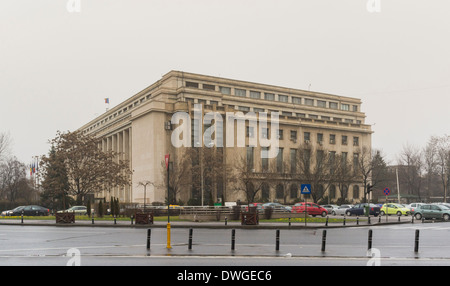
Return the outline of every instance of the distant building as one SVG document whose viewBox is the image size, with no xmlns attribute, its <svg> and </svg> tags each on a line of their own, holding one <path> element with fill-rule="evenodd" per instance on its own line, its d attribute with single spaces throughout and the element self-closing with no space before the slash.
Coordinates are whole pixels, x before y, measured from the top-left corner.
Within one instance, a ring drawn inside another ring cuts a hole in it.
<svg viewBox="0 0 450 286">
<path fill-rule="evenodd" d="M 164 202 L 167 195 L 163 170 L 165 154 L 171 154 L 170 162 L 178 161 L 179 151 L 174 147 L 171 137 L 177 126 L 171 123 L 173 115 L 179 111 L 191 115 L 192 126 L 195 126 L 195 104 L 200 107 L 202 119 L 209 111 L 221 115 L 224 127 L 227 123 L 226 112 L 247 114 L 251 112 L 258 114 L 265 112 L 270 120 L 272 114 L 278 113 L 279 125 L 276 131 L 280 151 L 276 158 L 265 160 L 254 154 L 260 154 L 261 146 L 249 146 L 249 140 L 257 131 L 246 121 L 245 147 L 221 147 L 226 163 L 232 166 L 238 156 L 245 156 L 253 171 L 260 172 L 270 163 L 290 162 L 298 149 L 306 143 L 349 158 L 357 159 L 362 146 L 371 149 L 371 126 L 365 124 L 365 115 L 361 110 L 361 99 L 250 82 L 176 71 L 170 71 L 158 81 L 78 129 L 85 134 L 92 134 L 101 139 L 101 148 L 122 153 L 121 158 L 129 160 L 132 171 L 132 185 L 98 193 L 96 197 L 105 197 L 108 201 L 110 196 L 118 197 L 121 202 L 136 203 L 145 203 Z M 227 201 L 245 200 L 245 196 L 234 188 L 224 175 L 223 182 L 214 187 L 213 201 L 223 198 Z M 278 186 L 266 186 L 258 197 L 267 201 L 281 200 Z M 364 188 L 360 182 L 354 182 L 349 187 L 347 200 L 359 201 L 364 195 Z M 200 191 L 186 188 L 177 194 L 177 199 L 186 202 Z M 300 191 L 293 182 L 286 199 L 290 202 L 295 199 L 301 198 Z M 216 127 L 214 137 L 225 142 L 229 135 L 225 127 L 220 129 Z M 192 127 L 189 141 L 195 146 L 195 138 L 210 126 L 203 125 L 204 129 L 199 131 Z M 327 189 L 329 197 L 334 200 L 340 196 L 334 185 Z M 270 124 L 264 129 L 259 131 L 260 136 L 271 136 Z M 144 195 L 144 187 L 138 184 L 149 180 L 153 185 L 148 185 Z"/>
</svg>

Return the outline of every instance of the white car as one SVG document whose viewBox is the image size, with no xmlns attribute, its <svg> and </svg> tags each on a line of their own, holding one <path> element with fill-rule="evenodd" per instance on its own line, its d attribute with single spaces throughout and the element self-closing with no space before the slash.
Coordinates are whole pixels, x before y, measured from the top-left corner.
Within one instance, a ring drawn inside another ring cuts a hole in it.
<svg viewBox="0 0 450 286">
<path fill-rule="evenodd" d="M 60 211 L 58 211 L 58 213 L 71 212 L 75 212 L 75 215 L 87 215 L 87 207 L 85 206 L 74 206 L 66 210 Z"/>
<path fill-rule="evenodd" d="M 345 215 L 346 210 L 352 207 L 352 205 L 342 205 L 337 208 L 333 209 L 331 213 L 333 215 Z"/>
</svg>

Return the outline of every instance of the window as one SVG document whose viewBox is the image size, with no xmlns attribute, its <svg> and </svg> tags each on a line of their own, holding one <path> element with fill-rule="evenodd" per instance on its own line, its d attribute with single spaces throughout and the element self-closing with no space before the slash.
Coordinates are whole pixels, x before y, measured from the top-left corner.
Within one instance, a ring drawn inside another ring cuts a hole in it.
<svg viewBox="0 0 450 286">
<path fill-rule="evenodd" d="M 193 88 L 197 88 L 199 87 L 198 83 L 192 82 L 186 82 L 186 87 Z"/>
<path fill-rule="evenodd" d="M 314 100 L 312 99 L 305 99 L 305 105 L 312 106 L 314 105 Z"/>
<path fill-rule="evenodd" d="M 246 129 L 246 136 L 252 138 L 254 138 L 254 127 L 250 126 L 247 126 Z"/>
<path fill-rule="evenodd" d="M 210 90 L 215 91 L 215 87 L 214 85 L 204 84 L 203 85 L 203 89 L 206 90 Z"/>
<path fill-rule="evenodd" d="M 297 149 L 290 149 L 290 172 L 292 173 L 296 173 L 297 169 Z"/>
<path fill-rule="evenodd" d="M 335 144 L 336 142 L 336 135 L 334 134 L 330 134 L 330 144 Z"/>
<path fill-rule="evenodd" d="M 251 108 L 243 106 L 239 106 L 238 109 L 239 111 L 243 111 L 247 112 L 251 110 L 249 109 Z"/>
<path fill-rule="evenodd" d="M 265 100 L 267 100 L 274 101 L 275 99 L 275 95 L 272 93 L 265 93 L 264 96 Z"/>
<path fill-rule="evenodd" d="M 319 107 L 326 108 L 326 101 L 318 100 L 317 101 L 317 106 Z"/>
<path fill-rule="evenodd" d="M 279 148 L 278 153 L 276 159 L 276 169 L 278 173 L 282 173 L 283 171 L 283 148 Z"/>
<path fill-rule="evenodd" d="M 304 132 L 304 141 L 305 143 L 309 143 L 310 141 L 310 132 Z"/>
<path fill-rule="evenodd" d="M 235 95 L 238 96 L 246 97 L 246 90 L 242 89 L 237 89 L 236 87 L 235 91 Z"/>
<path fill-rule="evenodd" d="M 301 104 L 301 98 L 299 97 L 292 97 L 292 103 L 297 104 Z"/>
<path fill-rule="evenodd" d="M 283 129 L 278 129 L 277 139 L 282 140 L 283 140 Z"/>
<path fill-rule="evenodd" d="M 269 158 L 268 160 L 267 156 L 261 156 L 261 167 L 263 172 L 268 172 L 269 170 Z M 262 151 L 266 154 L 268 154 L 269 150 L 269 148 L 267 147 L 262 147 Z"/>
<path fill-rule="evenodd" d="M 261 128 L 261 138 L 268 138 L 269 130 L 269 128 Z"/>
<path fill-rule="evenodd" d="M 355 176 L 359 171 L 359 155 L 358 153 L 354 153 L 353 156 L 353 169 Z"/>
<path fill-rule="evenodd" d="M 262 108 L 253 108 L 253 110 L 255 113 L 258 112 L 264 112 L 266 111 Z"/>
<path fill-rule="evenodd" d="M 260 99 L 261 97 L 261 93 L 259 92 L 254 91 L 250 91 L 250 97 L 256 99 Z"/>
<path fill-rule="evenodd" d="M 347 145 L 347 140 L 348 140 L 346 135 L 342 135 L 342 145 Z"/>
<path fill-rule="evenodd" d="M 323 142 L 323 134 L 322 133 L 318 133 L 317 136 L 317 142 L 320 144 L 324 143 Z"/>
<path fill-rule="evenodd" d="M 345 111 L 349 111 L 350 107 L 349 108 L 349 104 L 341 104 L 341 110 Z"/>
<path fill-rule="evenodd" d="M 284 95 L 278 95 L 278 101 L 283 102 L 288 102 L 288 96 Z"/>
<path fill-rule="evenodd" d="M 358 111 L 358 106 L 357 105 L 353 105 L 353 111 L 356 112 Z"/>
<path fill-rule="evenodd" d="M 254 147 L 247 147 L 246 153 L 247 153 L 246 159 L 247 163 L 247 170 L 250 171 L 254 170 L 254 157 L 253 155 L 254 151 Z"/>
<path fill-rule="evenodd" d="M 353 137 L 353 146 L 359 146 L 359 137 Z"/>
<path fill-rule="evenodd" d="M 296 141 L 297 139 L 297 131 L 293 130 L 291 130 L 290 133 L 290 138 L 292 141 Z"/>
<path fill-rule="evenodd" d="M 338 109 L 338 103 L 334 102 L 329 102 L 329 108 L 334 109 Z"/>
<path fill-rule="evenodd" d="M 229 87 L 219 87 L 220 92 L 223 94 L 230 95 L 231 93 L 231 88 Z"/>
</svg>

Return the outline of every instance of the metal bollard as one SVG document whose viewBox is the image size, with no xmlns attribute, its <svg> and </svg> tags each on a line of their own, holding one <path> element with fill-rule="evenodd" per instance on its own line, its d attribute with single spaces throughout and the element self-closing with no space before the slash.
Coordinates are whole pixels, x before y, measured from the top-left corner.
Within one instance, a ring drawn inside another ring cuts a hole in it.
<svg viewBox="0 0 450 286">
<path fill-rule="evenodd" d="M 114 214 L 114 224 L 116 224 L 116 216 Z"/>
<path fill-rule="evenodd" d="M 369 215 L 368 218 L 368 224 L 371 224 L 370 217 Z"/>
<path fill-rule="evenodd" d="M 227 225 L 227 221 L 228 221 L 227 217 L 225 217 L 225 225 Z"/>
<path fill-rule="evenodd" d="M 415 241 L 414 252 L 416 252 L 417 254 L 419 247 L 419 232 L 418 228 L 415 232 Z"/>
<path fill-rule="evenodd" d="M 359 225 L 359 216 L 357 216 L 357 217 L 356 220 L 357 218 L 356 224 Z"/>
<path fill-rule="evenodd" d="M 325 230 L 323 230 L 322 237 L 322 244 L 321 251 L 323 252 L 325 251 L 326 243 L 326 239 L 327 231 Z"/>
<path fill-rule="evenodd" d="M 235 229 L 232 229 L 231 242 L 231 250 L 234 251 L 235 249 Z"/>
<path fill-rule="evenodd" d="M 92 217 L 92 224 L 94 224 L 94 217 Z"/>
<path fill-rule="evenodd" d="M 23 216 L 24 214 L 22 210 L 21 217 L 21 222 L 23 225 Z"/>
<path fill-rule="evenodd" d="M 370 229 L 368 233 L 368 249 L 369 251 L 372 247 L 372 230 Z"/>
<path fill-rule="evenodd" d="M 148 229 L 147 232 L 147 249 L 150 249 L 151 232 L 151 229 Z"/>
<path fill-rule="evenodd" d="M 327 215 L 326 220 L 325 226 L 328 226 L 328 222 L 329 218 Z"/>
<path fill-rule="evenodd" d="M 280 239 L 280 230 L 276 230 L 276 251 L 279 251 Z"/>
<path fill-rule="evenodd" d="M 289 228 L 291 225 L 291 217 L 290 219 L 289 217 L 288 222 Z"/>
<path fill-rule="evenodd" d="M 192 250 L 192 243 L 193 233 L 193 229 L 191 228 L 189 229 L 189 233 L 188 248 L 190 250 Z"/>
<path fill-rule="evenodd" d="M 346 223 L 346 216 L 344 215 L 343 224 L 345 227 Z"/>
</svg>

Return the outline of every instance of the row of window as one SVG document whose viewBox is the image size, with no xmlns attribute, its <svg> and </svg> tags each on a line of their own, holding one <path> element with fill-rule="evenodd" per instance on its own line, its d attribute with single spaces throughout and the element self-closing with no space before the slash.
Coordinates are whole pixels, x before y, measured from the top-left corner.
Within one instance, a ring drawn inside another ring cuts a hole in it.
<svg viewBox="0 0 450 286">
<path fill-rule="evenodd" d="M 355 123 L 355 120 L 346 118 L 334 117 L 327 116 L 321 115 L 322 116 L 317 115 L 298 112 L 281 111 L 277 110 L 267 109 L 255 107 L 241 106 L 235 106 L 236 110 L 244 112 L 248 112 L 252 111 L 256 113 L 263 112 L 278 112 L 282 116 L 288 116 L 301 118 L 318 119 L 326 121 L 342 122 L 351 124 Z M 196 100 L 193 98 L 184 98 L 188 102 L 202 104 L 207 104 L 207 100 L 198 99 Z M 210 100 L 209 103 L 211 105 L 218 105 L 219 101 Z M 362 120 L 356 120 L 356 124 L 362 124 Z"/>
<path fill-rule="evenodd" d="M 246 136 L 250 138 L 254 138 L 255 134 L 254 127 L 250 126 L 246 126 Z M 304 143 L 311 143 L 312 141 L 311 132 L 303 132 Z M 295 130 L 290 130 L 290 134 L 289 140 L 296 142 L 298 138 L 297 131 Z M 316 143 L 323 144 L 324 140 L 324 133 L 316 133 Z M 329 134 L 329 144 L 336 145 L 337 136 L 336 134 Z M 261 128 L 261 138 L 268 138 L 269 132 L 269 128 Z M 341 145 L 348 145 L 349 136 L 345 135 L 341 135 Z M 284 140 L 284 129 L 278 129 L 277 136 L 278 140 Z M 360 141 L 358 136 L 353 136 L 353 146 L 359 146 Z"/>
<path fill-rule="evenodd" d="M 223 86 L 219 86 L 218 89 L 222 94 L 228 95 L 232 95 L 232 91 L 234 91 L 233 95 L 243 97 L 247 97 L 255 99 L 262 99 L 270 101 L 275 101 L 302 105 L 333 109 L 337 110 L 359 112 L 359 105 L 354 105 L 332 101 L 321 100 L 304 97 L 295 96 L 291 96 L 266 92 L 236 88 L 227 87 Z M 207 90 L 216 91 L 216 86 L 209 84 L 202 84 L 202 89 Z M 193 88 L 199 88 L 199 83 L 195 82 L 190 82 L 186 81 L 186 87 Z"/>
<path fill-rule="evenodd" d="M 277 173 L 288 173 L 288 172 L 292 174 L 297 173 L 298 150 L 290 148 L 289 153 L 289 160 L 287 164 L 284 163 L 283 158 L 284 148 L 279 148 L 278 154 L 275 160 L 276 165 L 275 169 Z M 246 161 L 248 170 L 255 170 L 255 148 L 250 146 L 246 148 Z M 316 164 L 323 164 L 325 159 L 325 151 L 321 150 L 316 150 Z M 261 172 L 269 172 L 269 159 L 262 156 L 261 161 Z M 303 154 L 306 164 L 305 168 L 309 170 L 311 158 L 311 151 L 306 149 Z M 353 172 L 357 173 L 359 164 L 359 153 L 353 153 Z M 329 152 L 328 162 L 334 162 L 336 155 L 335 151 Z M 348 158 L 348 152 L 341 152 L 341 162 L 347 162 Z M 262 150 L 268 151 L 268 148 L 262 148 Z M 287 166 L 290 166 L 289 171 L 287 170 Z M 329 168 L 333 168 L 332 163 Z M 329 171 L 333 171 L 332 169 Z"/>
</svg>

